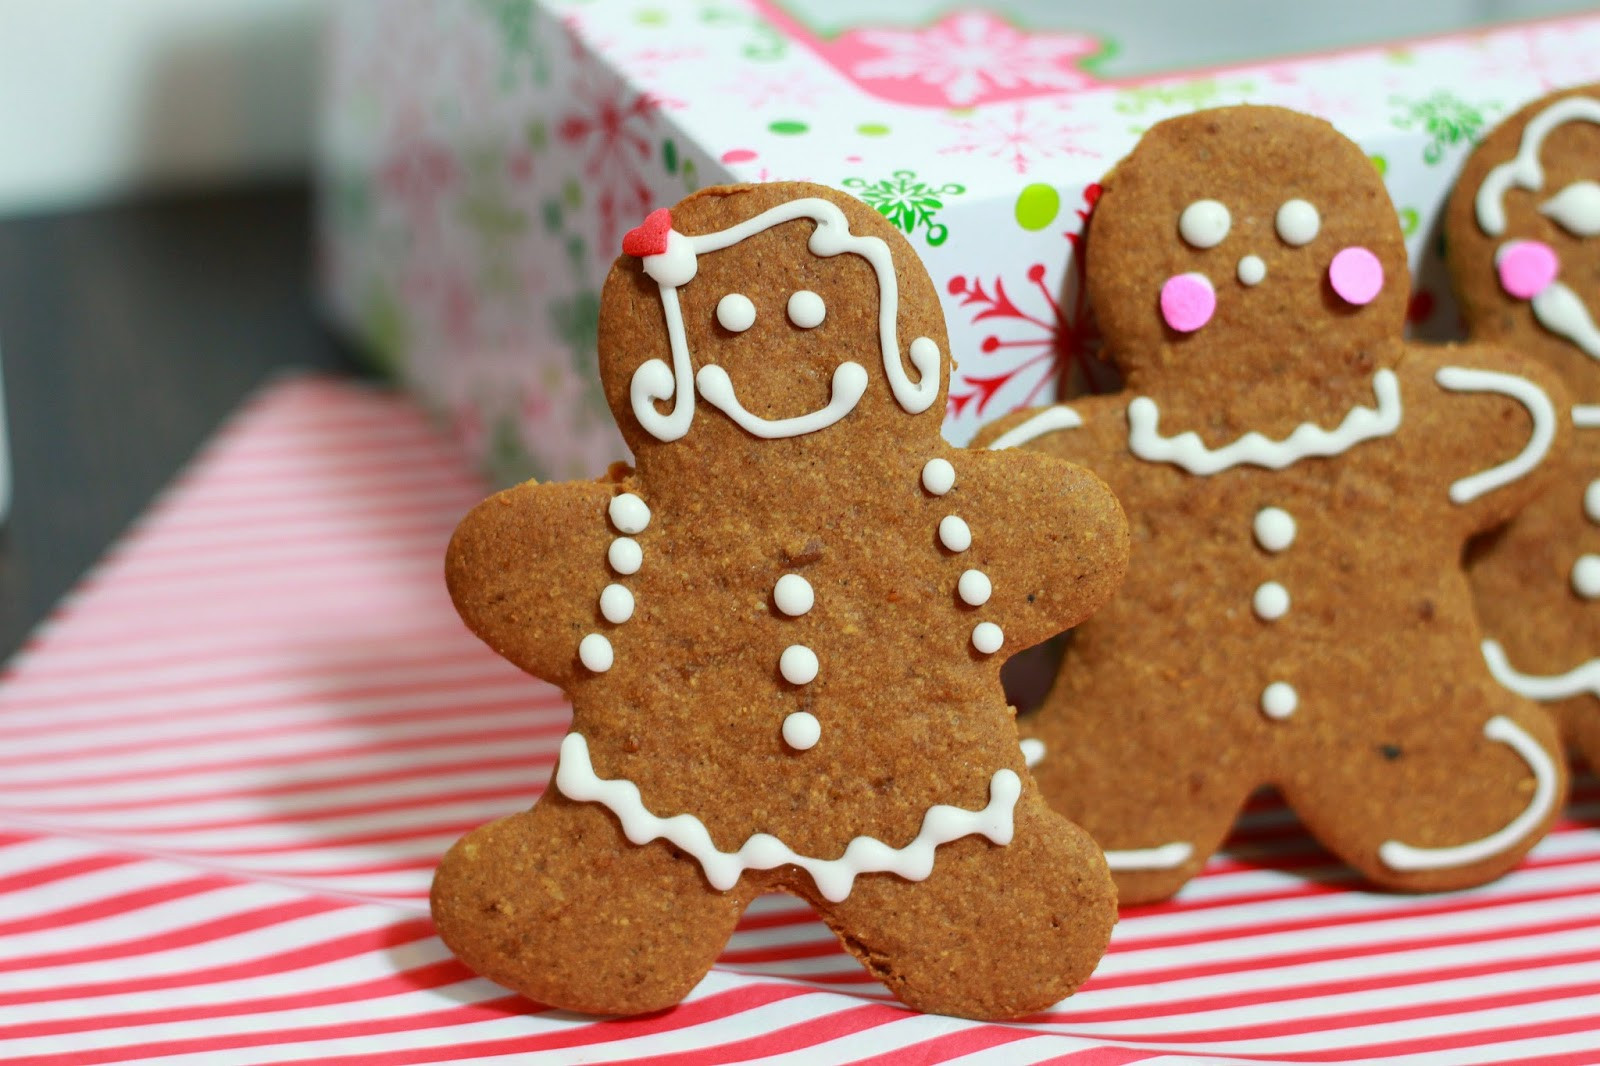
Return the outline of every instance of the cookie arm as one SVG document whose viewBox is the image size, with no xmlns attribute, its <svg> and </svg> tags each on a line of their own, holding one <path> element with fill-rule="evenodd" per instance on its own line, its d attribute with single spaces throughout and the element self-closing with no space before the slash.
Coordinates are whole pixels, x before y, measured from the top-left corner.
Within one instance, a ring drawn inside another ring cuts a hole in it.
<svg viewBox="0 0 1600 1066">
<path fill-rule="evenodd" d="M 578 659 L 578 647 L 585 634 L 607 627 L 598 615 L 598 591 L 612 576 L 607 564 L 608 547 L 615 534 L 608 524 L 607 509 L 617 487 L 605 482 L 538 484 L 530 481 L 493 495 L 476 506 L 457 526 L 446 555 L 446 582 L 453 602 L 465 625 L 496 652 L 530 674 L 564 687 L 584 670 Z"/>
<path fill-rule="evenodd" d="M 1433 491 L 1443 494 L 1469 533 L 1488 529 L 1509 519 L 1542 491 L 1547 474 L 1571 443 L 1570 400 L 1559 378 L 1543 366 L 1510 350 L 1484 346 L 1450 346 L 1442 348 L 1409 350 L 1404 364 L 1409 390 L 1423 399 L 1415 412 L 1407 412 L 1407 421 L 1422 431 L 1419 462 L 1443 482 Z"/>
<path fill-rule="evenodd" d="M 975 550 L 982 550 L 984 571 L 993 589 L 989 600 L 974 613 L 1002 628 L 1007 649 L 1023 650 L 1080 623 L 1110 599 L 1125 574 L 1130 546 L 1127 521 L 1112 490 L 1093 472 L 1063 457 L 1063 453 L 1093 458 L 1103 437 L 1114 436 L 1116 414 L 1104 399 L 1091 399 L 1010 415 L 980 430 L 972 452 L 961 460 L 966 473 L 958 483 L 970 491 Z"/>
</svg>

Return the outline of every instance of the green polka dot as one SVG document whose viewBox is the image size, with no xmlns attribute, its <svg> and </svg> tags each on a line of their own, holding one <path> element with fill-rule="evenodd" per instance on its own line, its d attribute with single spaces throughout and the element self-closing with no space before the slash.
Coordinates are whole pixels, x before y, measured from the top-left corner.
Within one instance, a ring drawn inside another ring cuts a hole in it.
<svg viewBox="0 0 1600 1066">
<path fill-rule="evenodd" d="M 1060 211 L 1060 196 L 1054 186 L 1043 183 L 1033 183 L 1023 188 L 1017 198 L 1014 210 L 1015 217 L 1021 227 L 1030 231 L 1042 230 L 1054 221 Z"/>
<path fill-rule="evenodd" d="M 635 18 L 638 23 L 644 25 L 664 25 L 668 20 L 668 16 L 665 11 L 658 9 L 643 9 L 636 13 Z"/>
<path fill-rule="evenodd" d="M 568 207 L 574 209 L 578 208 L 583 204 L 582 188 L 576 180 L 570 179 L 563 185 L 563 200 Z"/>
<path fill-rule="evenodd" d="M 663 164 L 668 174 L 676 174 L 678 169 L 678 155 L 675 143 L 670 139 L 665 139 L 662 145 L 662 154 Z"/>
<path fill-rule="evenodd" d="M 857 126 L 857 132 L 864 136 L 878 137 L 888 135 L 890 130 L 887 125 L 879 123 L 865 123 Z"/>
<path fill-rule="evenodd" d="M 1387 171 L 1387 159 L 1382 155 L 1374 155 L 1369 157 L 1380 177 L 1385 176 Z"/>
<path fill-rule="evenodd" d="M 780 120 L 770 123 L 768 128 L 770 132 L 781 135 L 795 135 L 807 133 L 809 128 L 806 123 L 796 120 Z"/>
<path fill-rule="evenodd" d="M 1399 213 L 1403 234 L 1408 237 L 1415 233 L 1420 223 L 1420 214 L 1415 208 L 1404 208 Z"/>
</svg>

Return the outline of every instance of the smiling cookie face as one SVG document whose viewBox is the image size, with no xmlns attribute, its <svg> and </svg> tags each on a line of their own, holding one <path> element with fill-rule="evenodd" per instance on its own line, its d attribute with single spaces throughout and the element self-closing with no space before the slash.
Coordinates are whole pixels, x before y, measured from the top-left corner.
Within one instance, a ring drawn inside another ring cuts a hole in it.
<svg viewBox="0 0 1600 1066">
<path fill-rule="evenodd" d="M 818 185 L 808 197 L 779 196 L 768 187 L 705 190 L 670 211 L 657 211 L 627 238 L 626 254 L 607 279 L 603 298 L 628 310 L 602 323 L 599 355 L 608 398 L 626 439 L 643 464 L 672 444 L 682 460 L 736 442 L 801 439 L 814 446 L 847 415 L 853 432 L 876 429 L 907 414 L 929 414 L 916 424 L 929 435 L 937 435 L 949 368 L 947 345 L 936 294 L 923 271 L 901 266 L 916 259 L 902 237 L 871 207 Z"/>
<path fill-rule="evenodd" d="M 1600 400 L 1600 238 L 1600 87 L 1589 86 L 1543 98 L 1514 115 L 1482 142 L 1468 161 L 1449 207 L 1446 230 L 1451 270 L 1469 327 L 1476 337 L 1513 341 L 1560 372 L 1582 402 Z"/>
<path fill-rule="evenodd" d="M 1274 108 L 1239 107 L 1168 120 L 1148 132 L 1136 151 L 1106 178 L 1107 191 L 1091 223 L 1088 284 L 1114 359 L 1140 388 L 1167 367 L 1192 378 L 1198 360 L 1223 360 L 1237 379 L 1282 373 L 1287 360 L 1306 360 L 1309 375 L 1324 372 L 1330 361 L 1356 361 L 1375 343 L 1400 337 L 1409 285 L 1403 238 L 1393 209 L 1372 162 L 1326 122 Z M 1115 262 L 1115 270 L 1095 270 L 1095 257 Z"/>
</svg>

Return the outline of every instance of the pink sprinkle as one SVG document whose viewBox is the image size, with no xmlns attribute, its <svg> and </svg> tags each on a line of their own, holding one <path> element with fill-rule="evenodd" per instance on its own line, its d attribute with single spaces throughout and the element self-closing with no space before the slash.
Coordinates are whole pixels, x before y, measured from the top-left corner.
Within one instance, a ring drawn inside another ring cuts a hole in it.
<svg viewBox="0 0 1600 1066">
<path fill-rule="evenodd" d="M 1216 299 L 1214 288 L 1208 278 L 1203 274 L 1193 272 L 1173 276 L 1167 280 L 1161 289 L 1160 304 L 1163 317 L 1168 326 L 1179 332 L 1192 333 L 1207 324 L 1215 311 Z"/>
<path fill-rule="evenodd" d="M 721 155 L 721 161 L 728 164 L 737 164 L 751 161 L 757 158 L 757 152 L 749 149 L 730 149 Z"/>
<path fill-rule="evenodd" d="M 1541 241 L 1517 240 L 1505 244 L 1496 258 L 1496 266 L 1501 286 L 1506 293 L 1517 299 L 1530 300 L 1545 289 L 1558 275 L 1559 261 L 1553 249 Z"/>
<path fill-rule="evenodd" d="M 1376 255 L 1364 247 L 1354 246 L 1345 248 L 1335 255 L 1329 267 L 1329 277 L 1333 288 L 1340 297 L 1352 305 L 1363 306 L 1374 300 L 1383 287 L 1384 273 L 1382 265 Z"/>
</svg>

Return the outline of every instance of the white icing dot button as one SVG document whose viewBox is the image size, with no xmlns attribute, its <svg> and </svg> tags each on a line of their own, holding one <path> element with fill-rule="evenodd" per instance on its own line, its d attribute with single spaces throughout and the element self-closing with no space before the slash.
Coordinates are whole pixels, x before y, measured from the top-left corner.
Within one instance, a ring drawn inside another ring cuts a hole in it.
<svg viewBox="0 0 1600 1066">
<path fill-rule="evenodd" d="M 1584 497 L 1584 506 L 1586 515 L 1591 522 L 1600 523 L 1600 478 L 1593 481 L 1587 486 Z"/>
<path fill-rule="evenodd" d="M 991 598 L 992 586 L 989 578 L 981 571 L 974 569 L 967 569 L 959 578 L 957 588 L 960 599 L 970 606 L 982 606 Z"/>
<path fill-rule="evenodd" d="M 792 645 L 785 649 L 780 658 L 779 669 L 783 678 L 791 684 L 806 685 L 813 681 L 818 673 L 819 665 L 817 657 L 811 649 L 802 645 Z"/>
<path fill-rule="evenodd" d="M 613 583 L 606 586 L 600 597 L 600 610 L 603 617 L 609 622 L 616 624 L 624 623 L 632 617 L 635 607 L 635 600 L 630 590 L 619 584 Z"/>
<path fill-rule="evenodd" d="M 1571 583 L 1574 590 L 1580 597 L 1590 600 L 1600 598 L 1600 555 L 1585 554 L 1576 561 L 1571 572 Z"/>
<path fill-rule="evenodd" d="M 938 532 L 940 543 L 948 550 L 959 553 L 968 550 L 972 543 L 972 536 L 968 524 L 958 516 L 950 515 L 942 519 L 939 525 Z"/>
<path fill-rule="evenodd" d="M 999 626 L 991 622 L 981 622 L 974 627 L 971 637 L 974 648 L 982 654 L 991 655 L 998 651 L 1002 647 L 1004 639 L 1003 632 Z"/>
<path fill-rule="evenodd" d="M 786 744 L 797 751 L 805 751 L 814 747 L 820 738 L 821 727 L 818 719 L 810 713 L 801 711 L 789 714 L 785 719 L 782 726 L 782 735 Z"/>
<path fill-rule="evenodd" d="M 580 661 L 584 667 L 595 673 L 604 673 L 612 667 L 614 660 L 613 648 L 606 637 L 596 632 L 584 637 L 580 643 L 578 652 Z"/>
<path fill-rule="evenodd" d="M 787 312 L 791 322 L 796 326 L 805 329 L 814 328 L 822 323 L 826 315 L 826 304 L 819 295 L 809 290 L 800 290 L 792 294 L 787 305 Z"/>
<path fill-rule="evenodd" d="M 631 538 L 619 537 L 612 541 L 607 553 L 609 565 L 617 574 L 626 576 L 636 573 L 642 565 L 642 551 L 638 543 Z"/>
<path fill-rule="evenodd" d="M 749 298 L 740 293 L 731 293 L 722 297 L 716 308 L 716 315 L 718 322 L 723 328 L 735 333 L 747 331 L 754 323 L 756 316 L 755 306 Z"/>
<path fill-rule="evenodd" d="M 942 496 L 948 493 L 955 485 L 955 472 L 951 462 L 941 458 L 930 459 L 924 466 L 921 477 L 924 488 L 932 495 Z"/>
<path fill-rule="evenodd" d="M 1288 612 L 1290 605 L 1290 597 L 1286 588 L 1278 582 L 1270 581 L 1262 584 L 1256 589 L 1253 598 L 1253 611 L 1262 621 L 1274 621 L 1281 618 Z"/>
<path fill-rule="evenodd" d="M 632 535 L 640 533 L 648 526 L 651 516 L 650 509 L 640 497 L 631 493 L 625 493 L 612 498 L 608 510 L 609 517 L 614 526 L 622 533 Z"/>
<path fill-rule="evenodd" d="M 1267 507 L 1258 512 L 1253 522 L 1253 533 L 1258 544 L 1263 550 L 1273 553 L 1282 552 L 1291 546 L 1297 533 L 1297 526 L 1293 517 L 1285 511 L 1276 507 Z"/>
<path fill-rule="evenodd" d="M 1261 283 L 1266 277 L 1267 268 L 1261 257 L 1252 254 L 1242 257 L 1238 262 L 1236 270 L 1238 280 L 1246 286 L 1253 287 Z"/>
<path fill-rule="evenodd" d="M 1266 716 L 1274 720 L 1283 720 L 1294 714 L 1298 706 L 1298 694 L 1292 686 L 1284 682 L 1274 682 L 1266 687 L 1261 696 L 1261 709 Z"/>
<path fill-rule="evenodd" d="M 796 617 L 806 614 L 814 606 L 814 591 L 810 583 L 803 577 L 793 574 L 786 574 L 779 578 L 774 587 L 774 600 L 779 610 L 786 615 Z"/>
</svg>

